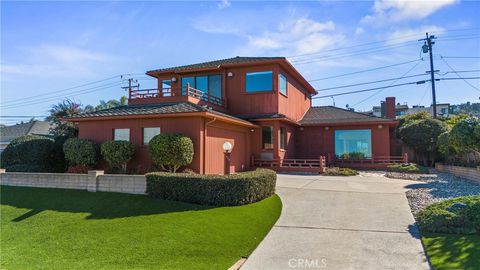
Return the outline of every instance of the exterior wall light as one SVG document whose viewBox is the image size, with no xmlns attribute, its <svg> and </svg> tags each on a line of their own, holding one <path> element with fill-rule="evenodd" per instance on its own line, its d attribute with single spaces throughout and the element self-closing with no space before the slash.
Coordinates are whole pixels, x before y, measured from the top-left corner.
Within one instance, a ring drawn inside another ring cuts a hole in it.
<svg viewBox="0 0 480 270">
<path fill-rule="evenodd" d="M 327 125 L 324 129 L 327 131 L 330 129 Z"/>
<path fill-rule="evenodd" d="M 300 127 L 300 131 L 303 131 L 305 129 L 302 127 Z"/>
<path fill-rule="evenodd" d="M 383 128 L 383 125 L 379 124 L 381 125 L 378 125 L 378 128 L 381 129 Z"/>
<path fill-rule="evenodd" d="M 172 77 L 171 80 L 171 81 L 175 83 L 177 80 L 177 78 L 176 77 Z"/>
<path fill-rule="evenodd" d="M 230 153 L 233 147 L 231 143 L 227 141 L 222 145 L 222 147 L 224 152 L 226 153 Z"/>
<path fill-rule="evenodd" d="M 253 127 L 252 129 L 250 129 L 251 132 L 255 132 L 254 131 Z"/>
<path fill-rule="evenodd" d="M 233 77 L 233 73 L 232 72 L 228 72 L 227 75 L 229 77 Z"/>
</svg>

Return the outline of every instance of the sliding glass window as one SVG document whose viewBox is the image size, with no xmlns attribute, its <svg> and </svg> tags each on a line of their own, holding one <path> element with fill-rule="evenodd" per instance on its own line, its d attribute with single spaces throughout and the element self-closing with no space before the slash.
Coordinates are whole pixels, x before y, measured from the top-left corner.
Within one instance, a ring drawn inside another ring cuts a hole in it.
<svg viewBox="0 0 480 270">
<path fill-rule="evenodd" d="M 371 129 L 366 129 L 364 130 L 335 130 L 335 156 L 339 158 L 347 158 L 351 157 L 364 158 L 371 158 L 372 154 L 371 135 Z"/>
</svg>

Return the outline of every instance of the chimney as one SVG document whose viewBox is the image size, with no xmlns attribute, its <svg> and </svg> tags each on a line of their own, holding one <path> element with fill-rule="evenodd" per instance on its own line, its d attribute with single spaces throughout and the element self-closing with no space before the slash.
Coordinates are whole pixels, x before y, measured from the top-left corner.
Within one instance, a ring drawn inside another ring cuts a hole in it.
<svg viewBox="0 0 480 270">
<path fill-rule="evenodd" d="M 396 118 L 395 101 L 395 97 L 386 97 L 385 102 L 385 117 L 387 118 L 394 119 Z"/>
</svg>

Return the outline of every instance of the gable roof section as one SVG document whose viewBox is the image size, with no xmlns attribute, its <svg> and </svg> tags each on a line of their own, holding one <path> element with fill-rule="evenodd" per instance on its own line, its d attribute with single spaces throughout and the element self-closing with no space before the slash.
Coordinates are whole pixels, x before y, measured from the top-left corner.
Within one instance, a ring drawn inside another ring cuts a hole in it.
<svg viewBox="0 0 480 270">
<path fill-rule="evenodd" d="M 99 118 L 123 117 L 132 116 L 162 115 L 179 114 L 177 115 L 192 113 L 209 113 L 213 115 L 230 119 L 243 124 L 251 126 L 255 125 L 250 122 L 225 113 L 220 112 L 207 107 L 188 102 L 178 102 L 174 103 L 163 103 L 152 105 L 132 105 L 120 106 L 112 108 L 89 113 L 84 113 L 64 119 L 68 121 L 80 121 L 84 119 Z"/>
<path fill-rule="evenodd" d="M 238 56 L 236 57 L 230 58 L 211 61 L 179 66 L 164 68 L 148 71 L 147 70 L 147 74 L 151 75 L 152 73 L 165 72 L 181 72 L 200 69 L 211 68 L 215 68 L 224 65 L 246 64 L 251 63 L 256 63 L 275 60 L 285 60 L 285 57 L 242 57 Z"/>
<path fill-rule="evenodd" d="M 369 123 L 380 122 L 391 123 L 395 122 L 394 120 L 372 116 L 362 113 L 355 112 L 331 106 L 321 106 L 317 107 L 311 107 L 300 122 L 301 125 L 321 125 L 325 124 L 362 123 Z"/>
<path fill-rule="evenodd" d="M 3 142 L 9 142 L 17 138 L 28 134 L 41 135 L 46 135 L 50 134 L 49 128 L 53 125 L 46 121 L 34 121 L 25 123 L 18 124 L 11 126 L 6 126 L 0 127 L 0 140 Z"/>
</svg>

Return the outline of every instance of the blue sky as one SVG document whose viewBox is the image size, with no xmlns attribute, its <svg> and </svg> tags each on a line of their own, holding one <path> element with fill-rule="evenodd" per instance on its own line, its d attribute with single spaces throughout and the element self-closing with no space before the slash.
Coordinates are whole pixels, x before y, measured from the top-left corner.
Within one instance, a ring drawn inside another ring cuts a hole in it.
<svg viewBox="0 0 480 270">
<path fill-rule="evenodd" d="M 312 80 L 411 61 L 418 60 L 422 43 L 417 41 L 427 31 L 434 33 L 438 38 L 434 47 L 435 68 L 442 74 L 451 70 L 444 61 L 456 70 L 480 70 L 480 58 L 441 58 L 451 56 L 480 57 L 480 21 L 478 17 L 480 2 L 448 0 L 432 1 L 375 1 L 318 2 L 256 2 L 248 1 L 168 2 L 153 1 L 147 2 L 23 2 L 1 1 L 1 112 L 3 116 L 20 115 L 45 115 L 49 107 L 63 98 L 73 98 L 83 104 L 96 104 L 101 99 L 117 98 L 126 93 L 121 88 L 119 74 L 131 74 L 140 81 L 142 89 L 155 85 L 143 75 L 145 70 L 238 56 L 286 56 L 308 80 Z M 344 107 L 348 104 L 361 112 L 372 108 L 387 96 L 396 96 L 399 103 L 429 105 L 431 101 L 430 85 L 426 84 L 390 88 L 382 90 L 334 97 L 336 106 Z M 388 68 L 341 77 L 313 81 L 311 85 L 319 89 L 419 74 L 428 70 L 428 61 L 418 61 Z M 471 86 L 460 80 L 437 82 L 437 102 L 479 102 L 480 80 L 470 80 Z M 420 80 L 422 76 L 321 92 L 325 95 Z M 332 105 L 333 99 L 315 99 L 314 105 Z M 112 77 L 99 83 L 63 91 L 56 91 Z M 480 76 L 480 72 L 460 73 L 462 77 Z M 19 119 L 1 118 L 2 123 L 11 124 Z M 458 77 L 453 72 L 439 77 Z M 371 45 L 356 46 L 367 43 Z"/>
</svg>

